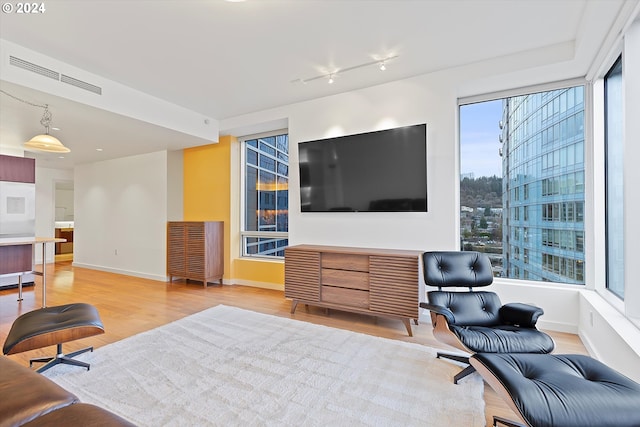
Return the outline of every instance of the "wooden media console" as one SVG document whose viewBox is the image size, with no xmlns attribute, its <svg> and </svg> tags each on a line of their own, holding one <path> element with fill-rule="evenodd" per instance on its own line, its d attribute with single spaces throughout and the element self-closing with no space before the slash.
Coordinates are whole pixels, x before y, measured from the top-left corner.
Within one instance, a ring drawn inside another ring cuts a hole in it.
<svg viewBox="0 0 640 427">
<path fill-rule="evenodd" d="M 342 247 L 313 245 L 299 245 L 285 248 L 285 297 L 292 299 L 291 314 L 295 312 L 298 303 L 402 320 L 410 336 L 412 337 L 411 318 L 417 323 L 419 310 L 419 261 L 422 251 Z"/>
</svg>

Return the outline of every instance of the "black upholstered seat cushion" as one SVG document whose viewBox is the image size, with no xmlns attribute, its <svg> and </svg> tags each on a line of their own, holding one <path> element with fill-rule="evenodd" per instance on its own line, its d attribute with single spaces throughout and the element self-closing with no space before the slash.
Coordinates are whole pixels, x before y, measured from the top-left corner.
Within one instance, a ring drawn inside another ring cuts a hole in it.
<svg viewBox="0 0 640 427">
<path fill-rule="evenodd" d="M 640 385 L 595 359 L 580 355 L 527 354 L 476 354 L 471 357 L 471 363 L 481 372 L 480 368 L 476 366 L 478 362 L 496 378 L 508 393 L 523 419 L 531 426 L 540 427 L 582 427 L 587 426 L 610 427 L 623 427 L 640 426 Z"/>
<path fill-rule="evenodd" d="M 524 327 L 508 324 L 504 314 L 509 305 L 503 307 L 499 298 L 494 292 L 466 292 L 432 291 L 427 293 L 430 305 L 440 307 L 448 312 L 446 316 L 449 328 L 463 345 L 473 352 L 500 353 L 550 353 L 554 348 L 554 341 L 547 335 L 534 327 L 537 316 L 529 316 Z M 535 312 L 543 313 L 541 309 L 521 304 L 515 307 L 531 307 L 530 313 Z M 522 318 L 528 316 L 512 316 Z"/>
</svg>

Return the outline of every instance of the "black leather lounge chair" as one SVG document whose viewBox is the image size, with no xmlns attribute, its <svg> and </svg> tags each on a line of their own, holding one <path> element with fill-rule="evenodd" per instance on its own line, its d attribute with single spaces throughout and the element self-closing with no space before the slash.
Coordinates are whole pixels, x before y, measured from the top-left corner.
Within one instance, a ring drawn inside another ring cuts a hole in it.
<svg viewBox="0 0 640 427">
<path fill-rule="evenodd" d="M 479 353 L 550 353 L 554 348 L 554 342 L 548 335 L 536 329 L 536 323 L 543 310 L 534 306 L 518 303 L 502 305 L 497 293 L 484 291 L 474 291 L 475 288 L 492 285 L 493 277 L 490 261 L 486 255 L 476 252 L 425 252 L 423 256 L 423 273 L 426 286 L 438 287 L 438 291 L 427 291 L 428 302 L 420 303 L 420 307 L 430 310 L 434 336 L 437 340 L 470 354 Z M 465 363 L 469 365 L 454 377 L 454 383 L 475 371 L 474 367 L 469 364 L 469 356 L 444 353 L 438 352 L 438 357 Z M 460 292 L 460 288 L 469 288 Z"/>
</svg>

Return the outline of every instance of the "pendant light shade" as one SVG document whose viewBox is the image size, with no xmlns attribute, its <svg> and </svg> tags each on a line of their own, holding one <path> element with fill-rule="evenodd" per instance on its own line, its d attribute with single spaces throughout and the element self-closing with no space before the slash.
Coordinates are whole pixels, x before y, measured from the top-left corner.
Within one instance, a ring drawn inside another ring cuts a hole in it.
<svg viewBox="0 0 640 427">
<path fill-rule="evenodd" d="M 56 138 L 48 134 L 42 134 L 34 136 L 30 141 L 24 143 L 25 148 L 34 150 L 57 153 L 66 153 L 70 152 L 70 149 L 66 147 Z"/>
</svg>

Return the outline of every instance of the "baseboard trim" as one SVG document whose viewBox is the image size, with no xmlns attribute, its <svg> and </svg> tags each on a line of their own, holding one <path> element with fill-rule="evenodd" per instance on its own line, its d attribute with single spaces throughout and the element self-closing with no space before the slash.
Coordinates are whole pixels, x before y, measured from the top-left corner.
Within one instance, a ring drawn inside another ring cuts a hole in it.
<svg viewBox="0 0 640 427">
<path fill-rule="evenodd" d="M 245 286 L 267 289 L 275 290 L 284 291 L 284 284 L 280 283 L 274 283 L 264 282 L 245 280 L 232 280 L 230 284 Z"/>
<path fill-rule="evenodd" d="M 541 318 L 536 324 L 536 327 L 539 329 L 551 331 L 567 333 L 574 334 L 578 334 L 579 330 L 577 325 L 550 321 L 546 321 Z"/>
<path fill-rule="evenodd" d="M 118 274 L 136 277 L 158 281 L 165 282 L 169 279 L 164 275 L 158 275 L 127 270 L 107 267 L 95 265 L 76 262 L 71 263 L 73 267 L 77 267 L 95 270 Z"/>
</svg>

